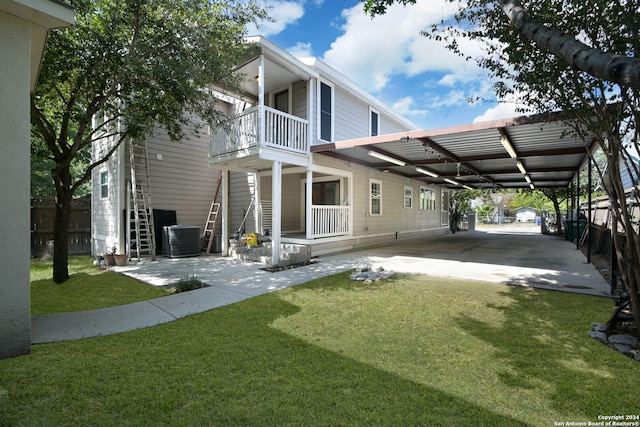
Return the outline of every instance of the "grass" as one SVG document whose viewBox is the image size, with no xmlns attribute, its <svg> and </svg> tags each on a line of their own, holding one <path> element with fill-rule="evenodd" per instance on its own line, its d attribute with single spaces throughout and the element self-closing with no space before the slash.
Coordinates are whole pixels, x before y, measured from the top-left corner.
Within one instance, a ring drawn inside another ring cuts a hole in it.
<svg viewBox="0 0 640 427">
<path fill-rule="evenodd" d="M 148 329 L 83 340 L 33 346 L 33 354 L 0 361 L 0 382 L 10 395 L 0 407 L 0 425 L 23 426 L 57 425 L 134 426 L 319 425 L 548 426 L 558 422 L 595 422 L 599 414 L 640 414 L 640 403 L 635 395 L 640 364 L 587 337 L 591 321 L 605 322 L 613 307 L 607 299 L 449 279 L 402 275 L 370 285 L 350 281 L 346 272 Z"/>
<path fill-rule="evenodd" d="M 52 262 L 47 260 L 32 260 L 30 273 L 31 287 L 31 314 L 36 315 L 88 310 L 120 305 L 146 300 L 166 295 L 170 292 L 163 288 L 155 288 L 134 279 L 109 271 L 103 270 L 93 265 L 93 258 L 86 256 L 71 256 L 69 262 L 69 271 L 72 277 L 62 284 L 56 284 L 52 279 Z"/>
</svg>

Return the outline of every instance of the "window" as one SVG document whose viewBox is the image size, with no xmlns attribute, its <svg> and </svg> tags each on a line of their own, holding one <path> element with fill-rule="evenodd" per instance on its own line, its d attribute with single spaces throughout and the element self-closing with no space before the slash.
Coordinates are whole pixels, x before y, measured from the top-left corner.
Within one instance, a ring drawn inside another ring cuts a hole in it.
<svg viewBox="0 0 640 427">
<path fill-rule="evenodd" d="M 328 142 L 332 142 L 333 138 L 332 132 L 333 124 L 333 88 L 327 84 L 320 82 L 320 117 L 320 123 L 319 130 L 321 139 Z"/>
<path fill-rule="evenodd" d="M 381 215 L 382 213 L 381 206 L 382 208 L 382 182 L 375 180 L 370 180 L 370 215 Z"/>
<path fill-rule="evenodd" d="M 441 197 L 441 211 L 444 212 L 448 212 L 449 202 L 449 193 L 445 192 L 442 192 Z"/>
<path fill-rule="evenodd" d="M 435 199 L 435 195 L 433 191 L 429 189 L 424 187 L 420 187 L 419 206 L 419 210 L 427 210 L 431 211 L 435 210 L 435 206 L 436 204 Z"/>
<path fill-rule="evenodd" d="M 405 186 L 404 189 L 404 207 L 407 208 L 411 208 L 413 205 L 412 200 L 413 202 L 413 189 L 414 188 Z"/>
<path fill-rule="evenodd" d="M 106 171 L 101 171 L 100 174 L 100 190 L 101 198 L 108 198 L 109 193 L 108 182 L 108 172 Z"/>
<path fill-rule="evenodd" d="M 375 136 L 379 135 L 380 131 L 379 113 L 373 109 L 370 108 L 370 136 Z"/>
</svg>

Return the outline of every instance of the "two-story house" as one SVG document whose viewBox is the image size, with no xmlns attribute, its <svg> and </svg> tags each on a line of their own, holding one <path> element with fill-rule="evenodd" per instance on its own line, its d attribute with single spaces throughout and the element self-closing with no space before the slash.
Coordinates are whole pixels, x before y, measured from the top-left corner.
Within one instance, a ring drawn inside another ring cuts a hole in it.
<svg viewBox="0 0 640 427">
<path fill-rule="evenodd" d="M 327 152 L 338 141 L 418 130 L 417 126 L 319 59 L 294 57 L 265 38 L 249 37 L 250 53 L 236 71 L 245 77 L 241 93 L 219 95 L 218 108 L 227 114 L 228 120 L 211 128 L 208 135 L 191 135 L 180 143 L 171 143 L 161 130 L 146 142 L 149 180 L 157 231 L 159 222 L 185 224 L 205 228 L 214 195 L 219 194 L 219 214 L 216 248 L 225 255 L 229 253 L 229 242 L 236 234 L 253 233 L 269 236 L 272 242 L 271 264 L 281 263 L 281 243 L 303 245 L 314 256 L 448 231 L 447 189 L 424 180 L 391 173 L 383 165 L 398 162 L 373 146 L 368 150 L 367 159 L 357 162 L 341 158 L 338 152 Z M 130 247 L 127 216 L 131 177 L 127 146 L 123 146 L 110 161 L 93 174 L 93 253 L 100 254 L 112 245 Z M 107 148 L 94 146 L 96 155 Z"/>
</svg>

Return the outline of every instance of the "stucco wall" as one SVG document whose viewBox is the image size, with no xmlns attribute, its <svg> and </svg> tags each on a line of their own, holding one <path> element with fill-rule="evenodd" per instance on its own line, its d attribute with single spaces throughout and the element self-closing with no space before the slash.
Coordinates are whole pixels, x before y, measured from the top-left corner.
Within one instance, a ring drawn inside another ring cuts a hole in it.
<svg viewBox="0 0 640 427">
<path fill-rule="evenodd" d="M 0 271 L 3 275 L 0 279 L 0 358 L 9 357 L 30 352 L 31 317 L 30 312 L 29 264 L 30 260 L 29 235 L 30 156 L 29 131 L 30 51 L 31 23 L 17 18 L 0 11 L 0 85 L 0 117 L 2 121 L 0 128 L 0 168 L 2 175 L 0 182 L 0 196 L 2 200 L 0 207 L 0 241 Z"/>
</svg>

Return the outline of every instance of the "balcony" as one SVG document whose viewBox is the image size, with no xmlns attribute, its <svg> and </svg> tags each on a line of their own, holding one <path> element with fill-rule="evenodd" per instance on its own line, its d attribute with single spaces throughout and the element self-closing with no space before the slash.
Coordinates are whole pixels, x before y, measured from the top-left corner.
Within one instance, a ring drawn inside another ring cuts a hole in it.
<svg viewBox="0 0 640 427">
<path fill-rule="evenodd" d="M 232 118 L 227 124 L 212 130 L 209 157 L 211 163 L 244 158 L 254 155 L 261 156 L 265 149 L 290 154 L 301 155 L 305 157 L 309 156 L 309 125 L 308 121 L 266 106 L 255 106 Z M 273 157 L 273 152 L 271 157 L 263 157 L 268 159 Z"/>
</svg>

